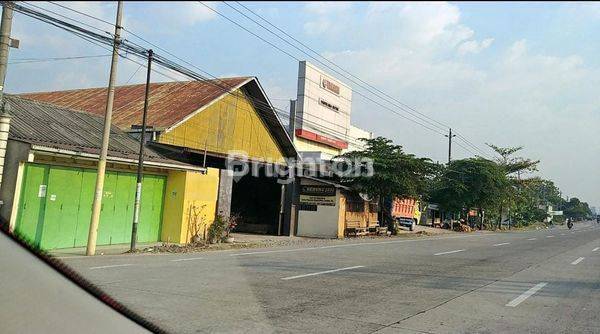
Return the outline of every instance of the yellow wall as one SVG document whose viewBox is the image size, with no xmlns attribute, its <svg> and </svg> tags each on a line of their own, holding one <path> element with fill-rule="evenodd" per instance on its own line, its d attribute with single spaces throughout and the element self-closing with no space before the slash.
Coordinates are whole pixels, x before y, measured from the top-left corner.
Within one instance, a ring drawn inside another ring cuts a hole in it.
<svg viewBox="0 0 600 334">
<path fill-rule="evenodd" d="M 158 141 L 162 143 L 191 148 L 203 151 L 206 147 L 207 151 L 226 155 L 230 151 L 244 151 L 252 158 L 260 161 L 271 162 L 283 162 L 284 156 L 268 129 L 242 90 L 237 90 L 232 94 L 228 94 L 176 127 L 160 135 Z"/>
<path fill-rule="evenodd" d="M 341 150 L 322 144 L 307 140 L 303 138 L 296 137 L 294 143 L 298 151 L 316 151 L 321 152 L 335 156 L 339 155 L 341 154 Z"/>
<path fill-rule="evenodd" d="M 170 171 L 167 177 L 167 181 L 165 193 L 162 228 L 161 229 L 161 241 L 179 243 L 181 242 L 182 226 L 183 204 L 185 192 L 185 182 L 187 172 L 181 171 Z"/>
<path fill-rule="evenodd" d="M 202 222 L 201 231 L 204 231 L 214 221 L 218 194 L 219 176 L 219 170 L 214 168 L 208 168 L 207 174 L 203 174 L 198 172 L 170 172 L 167 181 L 166 192 L 161 240 L 176 243 L 186 243 L 190 241 L 191 235 L 189 229 L 190 220 L 196 212 L 199 218 Z"/>
</svg>

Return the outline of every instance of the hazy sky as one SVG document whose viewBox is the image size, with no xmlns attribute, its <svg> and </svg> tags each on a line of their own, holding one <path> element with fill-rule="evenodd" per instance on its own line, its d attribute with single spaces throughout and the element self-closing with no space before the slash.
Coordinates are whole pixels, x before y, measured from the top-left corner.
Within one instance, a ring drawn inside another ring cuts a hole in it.
<svg viewBox="0 0 600 334">
<path fill-rule="evenodd" d="M 597 40 L 600 29 L 600 4 L 596 3 L 458 3 L 244 3 L 249 7 L 329 59 L 404 103 L 442 123 L 450 125 L 487 154 L 491 154 L 484 143 L 493 143 L 500 146 L 524 145 L 523 156 L 541 160 L 539 175 L 555 181 L 567 196 L 577 196 L 593 205 L 600 206 L 600 133 L 600 45 Z M 216 76 L 257 75 L 275 105 L 287 109 L 288 100 L 296 96 L 297 62 L 197 3 L 125 3 L 125 27 Z M 107 82 L 109 57 L 59 61 L 15 63 L 9 66 L 6 88 L 9 92 L 21 92 L 104 86 Z M 445 163 L 447 156 L 447 139 L 402 118 L 354 93 L 352 122 L 356 125 L 392 139 L 412 153 Z M 11 49 L 11 63 L 23 59 L 74 56 L 105 55 L 107 51 L 59 30 L 16 13 L 12 36 L 21 40 L 20 50 Z M 307 57 L 270 35 L 223 3 L 206 3 L 212 7 L 302 59 Z M 114 2 L 63 4 L 112 22 L 117 8 Z M 137 64 L 121 59 L 118 70 L 119 84 L 143 82 L 144 72 Z M 109 26 L 49 4 L 35 4 L 111 32 Z M 457 158 L 473 155 L 456 145 L 453 155 Z M 349 82 L 358 92 L 365 90 Z M 155 74 L 156 80 L 170 80 Z M 378 97 L 369 97 L 383 103 Z"/>
</svg>

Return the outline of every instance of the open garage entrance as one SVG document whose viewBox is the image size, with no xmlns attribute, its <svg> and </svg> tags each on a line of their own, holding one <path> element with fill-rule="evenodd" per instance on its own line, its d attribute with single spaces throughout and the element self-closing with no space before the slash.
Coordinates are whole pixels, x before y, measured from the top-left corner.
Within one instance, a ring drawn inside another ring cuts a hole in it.
<svg viewBox="0 0 600 334">
<path fill-rule="evenodd" d="M 231 214 L 239 216 L 239 222 L 235 232 L 242 232 L 274 235 L 278 235 L 279 218 L 281 195 L 281 186 L 277 181 L 277 177 L 267 177 L 262 170 L 259 176 L 246 175 L 237 181 L 234 181 L 232 186 L 231 209 Z"/>
</svg>

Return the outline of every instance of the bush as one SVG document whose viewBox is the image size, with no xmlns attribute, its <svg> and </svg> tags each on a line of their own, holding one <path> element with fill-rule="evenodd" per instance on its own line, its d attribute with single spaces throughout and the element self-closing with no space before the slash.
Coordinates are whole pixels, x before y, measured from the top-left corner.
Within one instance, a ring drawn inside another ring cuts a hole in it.
<svg viewBox="0 0 600 334">
<path fill-rule="evenodd" d="M 210 243 L 221 242 L 225 236 L 225 233 L 229 225 L 229 223 L 227 219 L 221 215 L 217 215 L 215 220 L 208 229 L 208 240 Z"/>
</svg>

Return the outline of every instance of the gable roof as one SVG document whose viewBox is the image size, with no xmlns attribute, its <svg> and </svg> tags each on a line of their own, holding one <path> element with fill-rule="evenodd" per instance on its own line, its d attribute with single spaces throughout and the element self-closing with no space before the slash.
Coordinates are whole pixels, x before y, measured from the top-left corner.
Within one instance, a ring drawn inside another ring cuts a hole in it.
<svg viewBox="0 0 600 334">
<path fill-rule="evenodd" d="M 232 77 L 212 80 L 152 83 L 150 86 L 149 105 L 147 117 L 147 125 L 152 126 L 156 129 L 167 129 L 179 124 L 191 116 L 232 91 L 241 88 L 252 97 L 252 101 L 256 109 L 285 155 L 289 157 L 297 157 L 297 153 L 289 136 L 278 117 L 273 107 L 257 79 L 253 77 Z M 34 100 L 47 102 L 68 108 L 80 110 L 100 116 L 104 116 L 107 94 L 107 88 L 90 88 L 86 89 L 19 94 L 19 96 Z M 112 123 L 123 130 L 129 130 L 132 125 L 140 125 L 144 102 L 145 84 L 116 86 Z"/>
<path fill-rule="evenodd" d="M 103 117 L 76 111 L 43 102 L 35 101 L 12 95 L 4 94 L 4 98 L 9 107 L 9 112 L 11 119 L 9 134 L 9 139 L 26 142 L 38 146 L 96 156 L 100 153 L 104 123 Z M 114 126 L 111 129 L 108 153 L 109 160 L 125 159 L 137 163 L 139 151 L 139 141 Z M 144 161 L 159 163 L 189 169 L 199 169 L 190 165 L 170 159 L 150 148 L 144 147 Z"/>
</svg>

